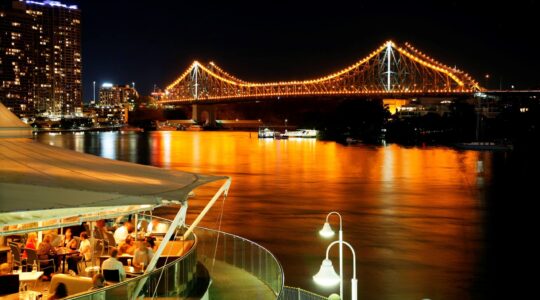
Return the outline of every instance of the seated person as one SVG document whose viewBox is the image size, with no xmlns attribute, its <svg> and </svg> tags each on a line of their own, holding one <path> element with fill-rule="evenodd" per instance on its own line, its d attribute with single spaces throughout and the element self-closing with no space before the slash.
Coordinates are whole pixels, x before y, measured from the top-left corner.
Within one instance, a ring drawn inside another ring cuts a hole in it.
<svg viewBox="0 0 540 300">
<path fill-rule="evenodd" d="M 102 270 L 118 270 L 120 275 L 120 281 L 121 281 L 125 280 L 126 276 L 126 275 L 123 264 L 117 259 L 118 254 L 118 250 L 117 249 L 113 249 L 111 253 L 111 257 L 105 260 L 102 264 Z"/>
<path fill-rule="evenodd" d="M 146 232 L 149 233 L 166 233 L 168 229 L 168 225 L 160 222 L 159 221 L 158 219 L 152 219 L 151 223 L 148 226 Z"/>
<path fill-rule="evenodd" d="M 105 285 L 105 279 L 103 275 L 99 273 L 97 274 L 95 274 L 92 279 L 93 287 L 90 288 L 89 291 L 96 290 L 104 287 Z"/>
<path fill-rule="evenodd" d="M 147 267 L 154 254 L 152 250 L 148 247 L 148 243 L 145 241 L 141 241 L 140 240 L 138 249 L 134 252 L 133 265 L 137 267 L 143 265 Z"/>
<path fill-rule="evenodd" d="M 143 236 L 147 234 L 146 229 L 147 231 L 149 223 L 148 221 L 143 219 L 139 224 L 137 228 L 139 232 L 139 234 Z"/>
<path fill-rule="evenodd" d="M 154 236 L 147 236 L 145 239 L 145 240 L 147 243 L 147 248 L 148 246 L 151 250 L 155 251 L 157 247 L 155 243 L 156 239 Z"/>
<path fill-rule="evenodd" d="M 51 239 L 51 246 L 53 247 L 57 247 L 61 245 L 62 238 L 58 233 L 57 229 L 49 229 L 51 230 L 44 231 L 43 234 L 46 235 L 50 235 Z"/>
<path fill-rule="evenodd" d="M 131 222 L 127 221 L 120 227 L 114 232 L 114 238 L 117 245 L 119 245 L 124 242 L 126 238 L 134 229 L 134 227 Z"/>
<path fill-rule="evenodd" d="M 68 269 L 74 271 L 77 275 L 78 273 L 77 262 L 82 260 L 86 261 L 90 261 L 91 259 L 92 253 L 92 249 L 88 237 L 87 233 L 83 231 L 80 235 L 80 239 L 79 254 L 68 257 L 67 261 L 68 265 Z"/>
<path fill-rule="evenodd" d="M 58 283 L 54 292 L 55 293 L 48 297 L 48 300 L 53 300 L 60 299 L 64 298 L 68 296 L 67 288 L 65 284 L 63 283 Z"/>
<path fill-rule="evenodd" d="M 45 235 L 42 242 L 40 243 L 36 252 L 38 259 L 43 260 L 47 260 L 54 257 L 52 257 L 55 253 L 55 251 L 51 244 L 51 236 L 49 235 Z M 41 278 L 44 280 L 49 280 L 50 276 L 53 271 L 53 268 L 43 268 L 43 266 L 47 266 L 53 262 L 41 261 L 40 263 L 40 267 L 45 270 L 44 271 L 44 276 Z"/>
<path fill-rule="evenodd" d="M 65 230 L 62 246 L 70 249 L 71 250 L 76 250 L 77 248 L 77 241 L 72 235 L 72 230 L 69 228 Z"/>
<path fill-rule="evenodd" d="M 32 232 L 28 234 L 27 242 L 26 243 L 25 248 L 33 249 L 35 250 L 37 249 L 36 245 L 37 245 L 37 234 Z M 27 257 L 27 254 L 25 250 L 22 255 L 23 259 Z"/>
<path fill-rule="evenodd" d="M 66 242 L 65 247 L 71 250 L 77 250 L 77 241 L 76 239 L 72 239 L 67 243 Z"/>
<path fill-rule="evenodd" d="M 135 250 L 135 245 L 132 236 L 128 235 L 127 237 L 126 235 L 125 241 L 119 245 L 118 249 L 119 255 L 133 255 L 133 254 Z"/>
<path fill-rule="evenodd" d="M 110 233 L 109 232 L 106 225 L 106 220 L 102 219 L 101 220 L 97 220 L 94 229 L 94 237 L 98 238 L 99 239 L 106 239 L 107 236 L 106 233 Z"/>
<path fill-rule="evenodd" d="M 11 269 L 8 263 L 2 263 L 0 266 L 0 275 L 9 274 L 11 273 Z"/>
</svg>

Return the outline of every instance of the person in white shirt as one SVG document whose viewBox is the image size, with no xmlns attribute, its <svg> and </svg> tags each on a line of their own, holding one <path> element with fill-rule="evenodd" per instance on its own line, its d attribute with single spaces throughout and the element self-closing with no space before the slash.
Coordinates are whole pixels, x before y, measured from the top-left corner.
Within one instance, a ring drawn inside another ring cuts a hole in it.
<svg viewBox="0 0 540 300">
<path fill-rule="evenodd" d="M 126 275 L 123 264 L 119 261 L 117 259 L 118 254 L 118 250 L 117 249 L 113 249 L 111 253 L 111 257 L 107 259 L 103 262 L 101 266 L 102 270 L 118 270 L 120 275 L 120 281 L 121 281 L 125 280 L 126 276 Z"/>
<path fill-rule="evenodd" d="M 67 260 L 68 264 L 68 268 L 69 270 L 73 270 L 77 275 L 78 273 L 77 262 L 84 259 L 84 261 L 90 261 L 92 257 L 92 248 L 89 240 L 88 239 L 88 235 L 85 231 L 80 234 L 80 240 L 79 253 L 78 255 L 70 256 Z"/>
<path fill-rule="evenodd" d="M 126 222 L 121 227 L 117 228 L 113 235 L 115 240 L 116 244 L 119 245 L 124 242 L 126 238 L 133 229 L 133 226 L 130 221 Z"/>
<path fill-rule="evenodd" d="M 133 265 L 138 267 L 142 264 L 147 267 L 149 263 L 153 257 L 154 253 L 153 252 L 149 247 L 148 249 L 148 243 L 145 241 L 139 241 L 139 246 L 137 250 L 135 250 L 134 254 Z"/>
<path fill-rule="evenodd" d="M 146 229 L 147 234 L 154 233 L 166 233 L 168 229 L 168 225 L 163 223 L 160 223 L 158 219 L 152 219 L 151 223 L 148 225 L 147 230 Z"/>
</svg>

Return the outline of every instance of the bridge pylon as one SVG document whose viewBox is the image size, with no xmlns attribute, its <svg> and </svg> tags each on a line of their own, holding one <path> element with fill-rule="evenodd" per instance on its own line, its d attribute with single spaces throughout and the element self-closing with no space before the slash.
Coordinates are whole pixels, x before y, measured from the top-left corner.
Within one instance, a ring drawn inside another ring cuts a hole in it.
<svg viewBox="0 0 540 300">
<path fill-rule="evenodd" d="M 216 125 L 217 115 L 217 109 L 215 105 L 193 104 L 192 107 L 192 119 L 199 124 L 208 127 L 213 127 Z"/>
</svg>

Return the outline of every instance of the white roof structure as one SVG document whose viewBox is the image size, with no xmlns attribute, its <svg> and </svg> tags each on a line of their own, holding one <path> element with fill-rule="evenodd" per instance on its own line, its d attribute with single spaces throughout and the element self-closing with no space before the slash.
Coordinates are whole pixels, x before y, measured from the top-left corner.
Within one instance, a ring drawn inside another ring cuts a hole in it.
<svg viewBox="0 0 540 300">
<path fill-rule="evenodd" d="M 9 137 L 19 137 L 32 138 L 32 131 L 31 127 L 23 122 L 15 115 L 10 111 L 0 102 L 0 138 Z"/>
<path fill-rule="evenodd" d="M 0 235 L 34 230 L 37 228 L 68 226 L 72 224 L 79 224 L 83 221 L 107 218 L 139 211 L 146 211 L 171 202 L 183 203 L 193 189 L 208 182 L 229 179 L 223 176 L 211 176 L 170 170 L 107 159 L 39 143 L 25 137 L 31 136 L 31 129 L 10 112 L 0 102 Z"/>
</svg>

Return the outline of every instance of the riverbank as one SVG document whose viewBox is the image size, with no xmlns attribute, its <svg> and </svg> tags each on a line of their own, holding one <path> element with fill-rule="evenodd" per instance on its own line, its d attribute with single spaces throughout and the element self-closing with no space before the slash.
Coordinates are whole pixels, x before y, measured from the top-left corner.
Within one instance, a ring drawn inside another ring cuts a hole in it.
<svg viewBox="0 0 540 300">
<path fill-rule="evenodd" d="M 141 128 L 137 127 L 127 126 L 122 125 L 120 126 L 113 126 L 95 127 L 85 128 L 87 127 L 79 128 L 38 128 L 34 129 L 34 132 L 40 133 L 44 133 L 51 132 L 49 133 L 72 132 L 92 132 L 115 131 L 127 131 L 140 132 L 145 131 Z"/>
</svg>

